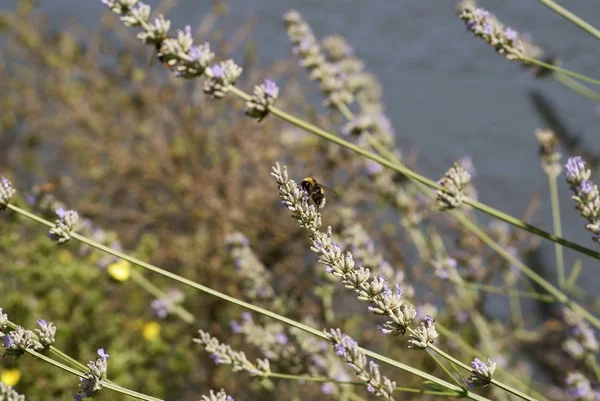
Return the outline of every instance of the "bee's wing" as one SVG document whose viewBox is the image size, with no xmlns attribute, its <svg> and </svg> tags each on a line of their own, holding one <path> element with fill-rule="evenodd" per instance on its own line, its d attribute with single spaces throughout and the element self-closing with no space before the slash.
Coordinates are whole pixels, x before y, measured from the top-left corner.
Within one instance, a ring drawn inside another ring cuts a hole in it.
<svg viewBox="0 0 600 401">
<path fill-rule="evenodd" d="M 319 183 L 324 189 L 330 192 L 337 197 L 340 197 L 340 194 L 336 191 L 330 187 Z"/>
</svg>

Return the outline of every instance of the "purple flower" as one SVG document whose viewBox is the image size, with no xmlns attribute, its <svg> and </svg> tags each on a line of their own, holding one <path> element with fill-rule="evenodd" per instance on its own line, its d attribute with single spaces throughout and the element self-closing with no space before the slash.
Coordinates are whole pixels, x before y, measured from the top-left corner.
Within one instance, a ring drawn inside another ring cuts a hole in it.
<svg viewBox="0 0 600 401">
<path fill-rule="evenodd" d="M 346 353 L 346 349 L 344 346 L 342 342 L 340 342 L 334 346 L 334 348 L 336 355 L 340 356 L 344 356 Z"/>
<path fill-rule="evenodd" d="M 230 323 L 230 325 L 232 332 L 237 334 L 242 332 L 242 326 L 237 321 L 233 320 Z"/>
<path fill-rule="evenodd" d="M 15 344 L 10 334 L 5 334 L 3 338 L 3 344 L 4 348 L 9 349 L 14 348 L 15 346 Z"/>
<path fill-rule="evenodd" d="M 592 192 L 594 187 L 593 183 L 589 180 L 585 180 L 583 181 L 582 181 L 579 187 L 579 190 L 583 196 L 588 195 Z"/>
<path fill-rule="evenodd" d="M 276 336 L 276 340 L 279 344 L 284 345 L 288 343 L 288 337 L 283 333 L 278 333 Z"/>
<path fill-rule="evenodd" d="M 569 158 L 567 162 L 564 167 L 565 167 L 565 173 L 567 182 L 571 184 L 577 184 L 581 179 L 582 174 L 586 170 L 585 161 L 579 156 Z"/>
<path fill-rule="evenodd" d="M 370 384 L 368 384 L 367 388 L 368 392 L 373 393 L 375 393 L 375 388 Z"/>
<path fill-rule="evenodd" d="M 480 8 L 477 8 L 474 12 L 475 16 L 485 19 L 489 18 L 490 14 L 489 12 L 484 9 Z"/>
<path fill-rule="evenodd" d="M 216 364 L 221 364 L 223 361 L 220 356 L 216 353 L 212 353 L 210 356 L 210 357 L 214 362 Z"/>
<path fill-rule="evenodd" d="M 188 54 L 192 61 L 198 61 L 203 57 L 204 53 L 201 47 L 197 45 L 192 45 L 188 51 Z M 214 70 L 213 68 L 213 73 L 215 73 Z"/>
<path fill-rule="evenodd" d="M 485 23 L 483 27 L 483 33 L 490 36 L 494 33 L 493 27 L 491 23 L 489 21 Z"/>
<path fill-rule="evenodd" d="M 321 387 L 321 391 L 325 394 L 333 394 L 335 391 L 335 385 L 332 383 L 324 383 Z"/>
<path fill-rule="evenodd" d="M 469 320 L 470 316 L 469 312 L 467 311 L 463 311 L 459 312 L 456 318 L 459 323 L 463 324 L 467 322 Z"/>
<path fill-rule="evenodd" d="M 166 302 L 162 299 L 156 299 L 151 302 L 151 307 L 158 318 L 163 319 L 168 315 L 168 312 Z"/>
<path fill-rule="evenodd" d="M 211 73 L 212 71 L 213 78 L 222 78 L 225 72 L 225 70 L 221 65 L 217 64 L 216 64 L 211 67 L 210 66 Z"/>
<path fill-rule="evenodd" d="M 64 208 L 60 208 L 55 211 L 56 215 L 61 219 L 63 219 L 66 215 L 66 210 L 65 212 Z"/>
<path fill-rule="evenodd" d="M 278 96 L 279 90 L 275 82 L 269 79 L 265 79 L 264 86 L 265 84 L 265 89 L 264 91 L 267 96 L 274 98 Z"/>
<path fill-rule="evenodd" d="M 387 335 L 392 333 L 394 331 L 392 330 L 386 329 L 385 327 L 381 325 L 376 325 L 377 329 L 381 331 L 383 335 Z"/>
<path fill-rule="evenodd" d="M 104 361 L 102 362 L 106 362 L 110 355 L 109 354 L 105 352 L 103 348 L 101 348 L 97 350 L 97 352 L 98 356 Z"/>
<path fill-rule="evenodd" d="M 486 365 L 478 358 L 474 358 L 471 363 L 472 368 L 476 371 L 479 372 L 481 372 L 487 369 Z"/>
<path fill-rule="evenodd" d="M 38 319 L 40 320 L 37 320 L 36 324 L 42 329 L 43 329 L 47 326 L 47 322 L 43 319 Z"/>
<path fill-rule="evenodd" d="M 509 27 L 508 26 L 505 30 L 505 34 L 506 38 L 512 41 L 516 40 L 518 35 L 518 32 L 513 29 Z"/>
</svg>

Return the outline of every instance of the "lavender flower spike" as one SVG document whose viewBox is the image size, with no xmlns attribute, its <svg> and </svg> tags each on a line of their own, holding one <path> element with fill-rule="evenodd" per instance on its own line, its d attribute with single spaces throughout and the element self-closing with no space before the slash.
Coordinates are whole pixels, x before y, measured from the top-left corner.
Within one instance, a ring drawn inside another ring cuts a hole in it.
<svg viewBox="0 0 600 401">
<path fill-rule="evenodd" d="M 88 373 L 82 378 L 80 378 L 81 382 L 79 385 L 80 389 L 78 394 L 73 397 L 75 401 L 80 401 L 86 398 L 94 398 L 99 393 L 103 386 L 103 381 L 106 380 L 107 370 L 107 360 L 109 356 L 102 347 L 96 351 L 98 355 L 94 361 L 88 361 Z"/>
<path fill-rule="evenodd" d="M 7 334 L 4 334 L 3 339 L 3 346 L 6 350 L 5 355 L 12 355 L 18 358 L 22 355 L 29 349 L 37 349 L 41 344 L 35 340 L 33 332 L 22 327 L 18 326 L 16 329 Z"/>
<path fill-rule="evenodd" d="M 242 72 L 242 68 L 237 65 L 231 59 L 206 68 L 205 73 L 207 77 L 206 81 L 204 83 L 204 92 L 210 95 L 214 98 L 222 98 L 230 89 L 230 87 L 236 83 Z"/>
<path fill-rule="evenodd" d="M 453 209 L 459 206 L 462 202 L 465 195 L 464 191 L 471 179 L 471 175 L 458 163 L 454 163 L 453 167 L 448 170 L 438 184 L 446 190 L 438 190 L 436 194 L 437 200 L 437 208 L 440 210 L 444 210 Z"/>
<path fill-rule="evenodd" d="M 201 401 L 234 401 L 233 397 L 227 395 L 223 388 L 218 393 L 214 393 L 213 389 L 212 391 L 211 389 L 209 396 L 202 395 Z"/>
<path fill-rule="evenodd" d="M 496 52 L 503 55 L 509 60 L 515 60 L 520 62 L 526 67 L 531 67 L 526 58 L 540 59 L 543 54 L 543 50 L 534 44 L 526 40 L 514 29 L 506 26 L 492 14 L 482 8 L 478 8 L 474 0 L 463 0 L 457 7 L 459 18 L 463 20 L 468 30 L 494 48 Z M 537 71 L 539 77 L 541 71 Z"/>
<path fill-rule="evenodd" d="M 367 361 L 366 355 L 354 340 L 339 330 L 341 329 L 331 329 L 324 332 L 333 345 L 333 349 L 338 356 L 342 357 L 347 364 L 354 370 L 358 378 L 364 382 L 367 386 L 368 391 L 387 400 L 394 400 L 392 394 L 397 384 L 386 377 L 381 375 L 378 365 L 371 361 Z"/>
<path fill-rule="evenodd" d="M 246 108 L 245 112 L 249 117 L 257 119 L 260 123 L 269 113 L 269 109 L 275 102 L 279 94 L 279 89 L 273 81 L 266 79 L 263 84 L 255 86 L 253 95 L 250 101 L 246 102 Z"/>
<path fill-rule="evenodd" d="M 253 365 L 247 358 L 244 352 L 234 350 L 228 345 L 219 343 L 218 339 L 212 337 L 209 333 L 199 330 L 198 337 L 192 341 L 203 346 L 207 352 L 211 353 L 211 358 L 218 364 L 222 364 L 233 365 L 233 372 L 242 371 L 246 371 L 252 376 L 267 378 L 271 372 L 270 367 L 269 359 L 257 359 Z"/>
<path fill-rule="evenodd" d="M 582 216 L 588 220 L 588 224 L 585 225 L 586 229 L 594 234 L 592 238 L 595 241 L 600 243 L 600 193 L 597 186 L 589 179 L 591 175 L 591 170 L 587 168 L 585 163 L 580 156 L 570 158 L 565 166 L 565 173 L 566 179 L 574 193 L 572 199 L 576 202 L 576 206 Z"/>
<path fill-rule="evenodd" d="M 5 385 L 4 383 L 0 383 L 0 400 L 13 401 L 25 401 L 25 396 L 18 393 L 10 386 Z"/>
<path fill-rule="evenodd" d="M 3 314 L 3 308 L 0 308 L 0 331 L 2 331 L 6 328 L 8 320 L 7 314 Z"/>
<path fill-rule="evenodd" d="M 409 349 L 425 349 L 439 337 L 439 335 L 435 327 L 435 320 L 429 316 L 426 316 L 421 323 L 421 325 L 411 333 L 409 341 Z"/>
<path fill-rule="evenodd" d="M 546 173 L 551 177 L 557 177 L 562 171 L 562 167 L 559 162 L 562 154 L 559 152 L 558 139 L 556 135 L 552 130 L 546 129 L 535 129 L 535 135 L 539 145 L 539 152 L 541 165 Z"/>
<path fill-rule="evenodd" d="M 479 358 L 474 358 L 471 365 L 474 370 L 469 378 L 469 383 L 470 387 L 484 387 L 490 384 L 492 380 L 496 367 L 496 363 L 488 357 L 487 359 L 487 363 L 482 362 Z"/>
<path fill-rule="evenodd" d="M 7 178 L 1 177 L 0 180 L 0 210 L 5 210 L 11 198 L 16 192 L 11 183 Z"/>
<path fill-rule="evenodd" d="M 359 300 L 369 303 L 368 310 L 376 315 L 384 316 L 388 319 L 380 328 L 384 334 L 403 334 L 407 329 L 416 314 L 413 306 L 403 300 L 399 286 L 388 287 L 384 278 L 380 275 L 373 275 L 370 269 L 356 264 L 351 252 L 343 252 L 340 246 L 334 241 L 331 226 L 324 232 L 320 231 L 322 223 L 320 214 L 314 205 L 308 203 L 308 199 L 295 181 L 289 179 L 286 166 L 282 168 L 277 162 L 270 173 L 277 181 L 280 197 L 285 207 L 292 211 L 292 217 L 299 221 L 300 226 L 308 230 L 311 243 L 311 250 L 319 256 L 319 262 L 325 266 L 325 271 L 337 278 L 348 289 L 353 289 L 358 296 Z"/>
<path fill-rule="evenodd" d="M 56 326 L 51 322 L 47 322 L 43 319 L 38 319 L 37 324 L 41 329 L 35 329 L 35 331 L 42 349 L 46 348 L 55 343 Z"/>
<path fill-rule="evenodd" d="M 65 211 L 65 210 L 61 208 L 56 211 L 56 213 L 59 219 L 55 221 L 55 225 L 49 231 L 48 235 L 52 240 L 56 242 L 60 245 L 65 243 L 69 241 L 72 233 L 79 219 L 78 213 L 72 210 Z"/>
</svg>

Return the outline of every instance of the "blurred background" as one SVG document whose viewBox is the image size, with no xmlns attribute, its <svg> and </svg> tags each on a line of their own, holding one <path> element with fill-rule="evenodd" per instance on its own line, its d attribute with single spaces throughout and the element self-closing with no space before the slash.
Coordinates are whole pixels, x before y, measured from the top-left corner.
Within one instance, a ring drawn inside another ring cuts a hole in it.
<svg viewBox="0 0 600 401">
<path fill-rule="evenodd" d="M 0 173 L 10 178 L 21 193 L 21 202 L 46 211 L 63 201 L 105 231 L 103 238 L 145 260 L 233 295 L 241 295 L 232 275 L 235 270 L 225 245 L 226 236 L 236 231 L 244 233 L 265 265 L 282 279 L 276 283 L 280 291 L 292 291 L 298 304 L 288 315 L 306 316 L 317 301 L 303 298 L 313 284 L 296 280 L 315 262 L 306 258 L 306 236 L 278 205 L 277 194 L 268 170 L 274 161 L 286 162 L 296 180 L 312 174 L 341 193 L 323 213 L 334 222 L 336 207 L 351 206 L 369 213 L 378 245 L 403 237 L 380 228 L 385 213 L 367 189 L 369 178 L 340 151 L 271 117 L 256 125 L 243 117 L 243 103 L 231 98 L 216 102 L 202 96 L 201 83 L 170 78 L 159 63 L 149 64 L 154 51 L 136 42 L 134 30 L 126 28 L 97 0 L 0 1 Z M 471 34 L 456 16 L 453 2 L 403 1 L 315 0 L 233 0 L 225 2 L 183 1 L 147 2 L 165 11 L 174 28 L 197 27 L 196 40 L 210 42 L 220 60 L 232 55 L 246 70 L 238 86 L 247 91 L 267 77 L 282 83 L 279 106 L 335 132 L 342 124 L 322 107 L 317 85 L 307 84 L 306 73 L 298 67 L 280 17 L 288 10 L 297 9 L 319 37 L 339 32 L 382 84 L 386 112 L 394 126 L 402 153 L 413 157 L 419 172 L 437 181 L 456 159 L 471 157 L 476 170 L 474 181 L 481 201 L 517 217 L 533 205 L 530 221 L 550 232 L 552 227 L 547 180 L 538 160 L 535 128 L 553 128 L 562 140 L 564 158 L 583 153 L 594 166 L 600 154 L 596 105 L 552 80 L 537 80 L 515 63 L 508 62 Z M 187 293 L 185 305 L 199 321 L 191 327 L 181 323 L 161 324 L 161 339 L 138 343 L 145 324 L 155 320 L 150 304 L 153 298 L 107 277 L 102 269 L 83 269 L 82 264 L 99 264 L 72 244 L 57 251 L 42 234 L 42 228 L 5 213 L 0 221 L 2 269 L 0 304 L 19 324 L 30 325 L 39 317 L 57 321 L 62 348 L 81 361 L 93 359 L 95 349 L 104 345 L 111 353 L 111 379 L 165 399 L 198 399 L 207 382 L 241 394 L 251 379 L 233 384 L 228 369 L 213 370 L 206 355 L 192 346 L 190 339 L 200 326 L 218 335 L 241 311 L 208 297 Z M 481 0 L 479 4 L 562 60 L 564 68 L 598 78 L 596 40 L 534 0 Z M 23 375 L 20 385 L 32 399 L 49 399 L 44 391 L 53 391 L 57 399 L 75 391 L 73 378 L 25 358 L 35 376 Z M 572 204 L 567 185 L 559 179 L 564 237 L 589 247 L 595 247 Z M 553 280 L 554 245 L 543 242 L 531 261 L 539 272 Z M 584 258 L 580 286 L 590 294 L 597 294 L 596 262 Z M 570 10 L 598 27 L 600 15 L 594 2 L 580 1 L 569 4 Z M 417 255 L 410 249 L 400 257 L 387 248 L 389 261 L 410 268 Z M 498 318 L 509 316 L 506 303 L 488 302 L 488 311 Z M 278 398 L 254 382 L 255 396 Z M 569 270 L 578 255 L 565 251 Z M 525 305 L 526 315 L 539 313 L 535 305 Z M 155 282 L 166 291 L 174 285 L 159 279 Z M 0 369 L 17 368 L 4 359 Z"/>
</svg>

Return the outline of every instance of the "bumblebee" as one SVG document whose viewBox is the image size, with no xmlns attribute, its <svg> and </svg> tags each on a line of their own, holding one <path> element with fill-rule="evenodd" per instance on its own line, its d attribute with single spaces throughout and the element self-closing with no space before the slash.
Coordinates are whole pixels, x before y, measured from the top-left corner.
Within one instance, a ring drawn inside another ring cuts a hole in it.
<svg viewBox="0 0 600 401">
<path fill-rule="evenodd" d="M 317 209 L 324 207 L 326 202 L 325 195 L 325 186 L 317 182 L 317 180 L 312 177 L 306 177 L 301 181 L 300 187 L 307 197 L 311 199 Z"/>
</svg>

